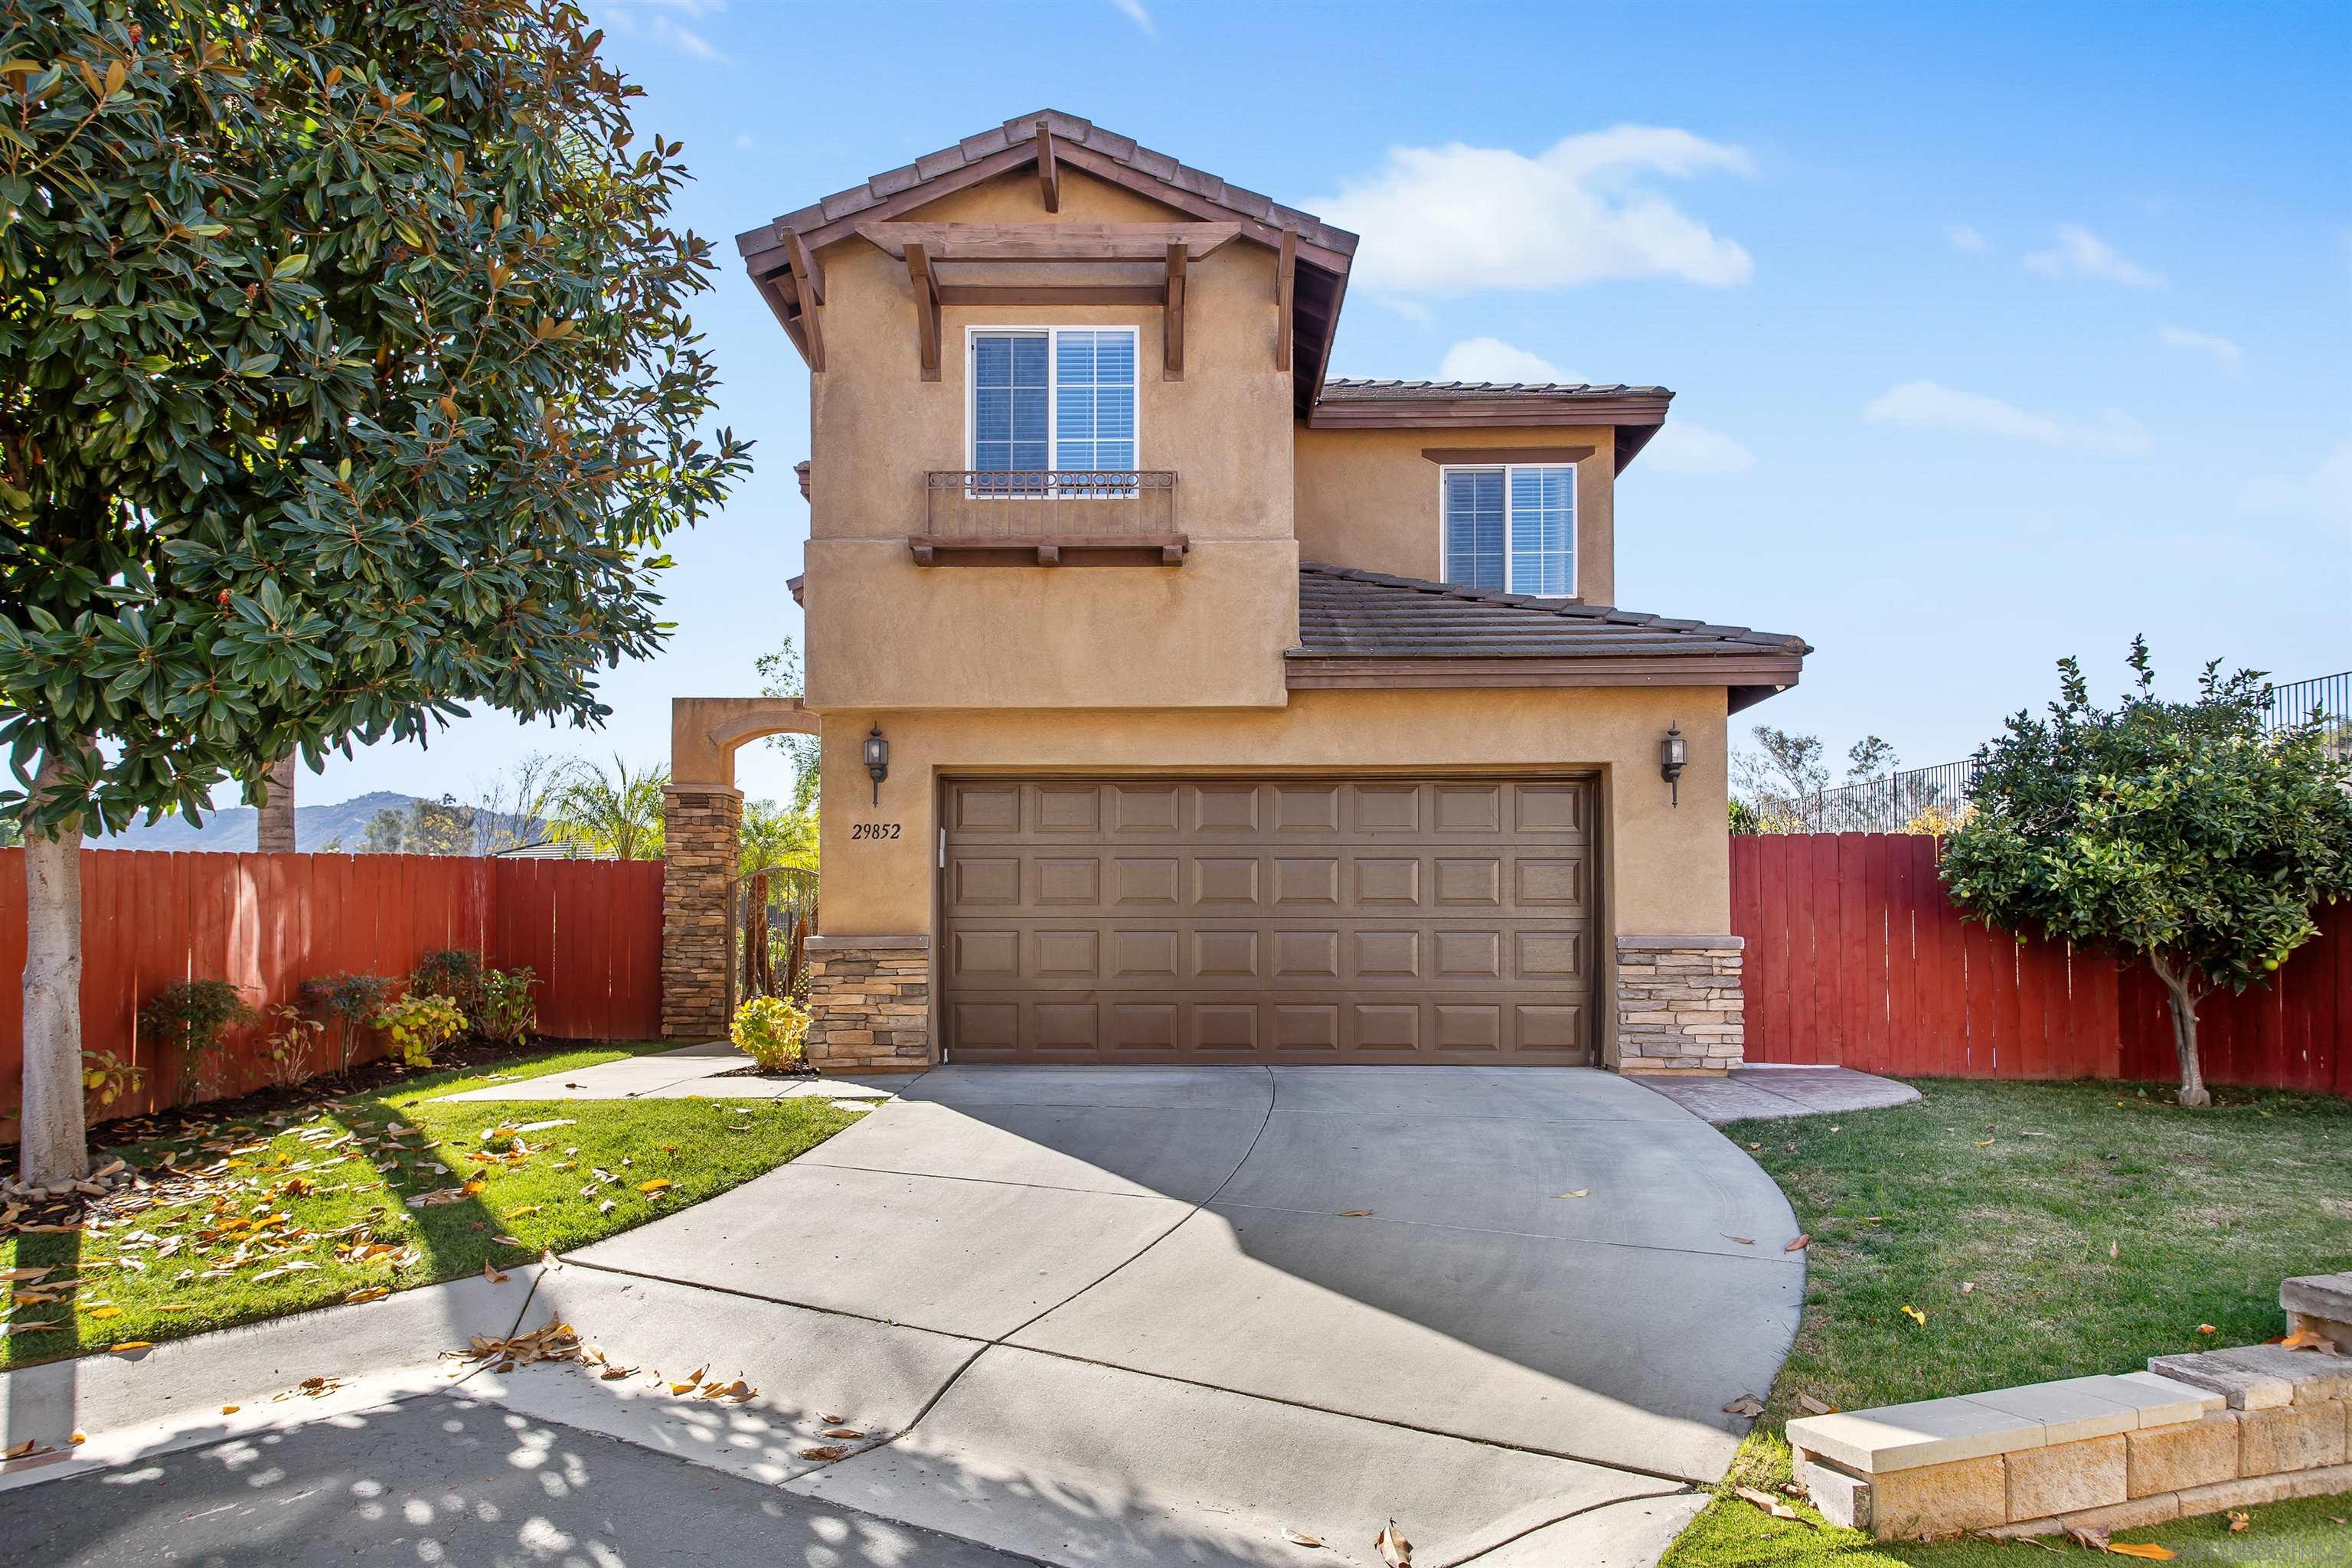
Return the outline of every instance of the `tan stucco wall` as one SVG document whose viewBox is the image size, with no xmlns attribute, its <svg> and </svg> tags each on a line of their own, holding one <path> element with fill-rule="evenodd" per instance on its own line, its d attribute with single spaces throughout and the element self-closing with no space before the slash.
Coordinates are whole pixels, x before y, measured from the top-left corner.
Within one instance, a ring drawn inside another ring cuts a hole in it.
<svg viewBox="0 0 2352 1568">
<path fill-rule="evenodd" d="M 821 923 L 826 936 L 919 935 L 932 931 L 940 775 L 992 772 L 1062 773 L 1496 770 L 1594 771 L 1601 776 L 1602 918 L 1612 933 L 1722 933 L 1729 929 L 1725 691 L 1721 689 L 1525 689 L 1300 691 L 1282 711 L 843 711 L 824 716 L 821 853 L 827 874 Z M 1671 721 L 1689 737 L 1689 763 L 1675 807 L 1657 770 L 1658 742 Z M 890 773 L 877 808 L 858 750 L 869 724 L 879 721 L 891 745 Z M 852 837 L 856 823 L 898 823 L 899 837 L 877 841 Z"/>
<path fill-rule="evenodd" d="M 1070 706 L 1094 703 L 1260 705 L 1282 701 L 1279 653 L 1297 638 L 1290 376 L 1275 371 L 1276 259 L 1267 247 L 1236 240 L 1189 269 L 1183 380 L 1163 380 L 1163 311 L 1157 306 L 955 306 L 943 310 L 940 381 L 921 381 L 912 294 L 903 264 L 860 238 L 826 246 L 827 303 L 820 309 L 829 369 L 813 375 L 813 461 L 807 598 L 810 704 Z M 1192 553 L 1178 567 L 1057 568 L 913 567 L 903 541 L 922 525 L 925 472 L 967 466 L 967 327 L 1129 325 L 1139 329 L 1139 466 L 1176 470 L 1174 526 L 1192 540 Z M 1059 214 L 1045 214 L 1032 174 L 1010 175 L 929 205 L 909 216 L 923 221 L 1080 222 L 1180 220 L 1185 216 L 1066 168 Z M 1055 282 L 1133 282 L 1158 269 L 1060 268 Z M 1035 280 L 1021 268 L 945 269 L 949 282 Z"/>
<path fill-rule="evenodd" d="M 1591 604 L 1616 604 L 1613 563 L 1613 431 L 1612 427 L 1316 430 L 1301 426 L 1297 431 L 1295 450 L 1296 532 L 1304 559 L 1430 580 L 1441 576 L 1440 465 L 1423 457 L 1423 448 L 1478 449 L 1591 447 L 1594 454 L 1577 464 L 1577 597 Z"/>
</svg>

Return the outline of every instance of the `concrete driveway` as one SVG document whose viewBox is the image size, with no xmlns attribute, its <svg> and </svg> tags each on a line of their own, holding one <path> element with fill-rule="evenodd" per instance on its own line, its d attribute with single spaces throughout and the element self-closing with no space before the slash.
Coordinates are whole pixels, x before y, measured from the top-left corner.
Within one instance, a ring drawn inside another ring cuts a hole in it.
<svg viewBox="0 0 2352 1568">
<path fill-rule="evenodd" d="M 1318 1559 L 1285 1542 L 1285 1530 L 1318 1535 L 1357 1558 L 1391 1515 L 1421 1544 L 1417 1563 L 1582 1562 L 1648 1562 L 1696 1505 L 1686 1486 L 1719 1479 L 1747 1424 L 1722 1406 L 1768 1387 L 1797 1325 L 1804 1274 L 1785 1199 L 1742 1152 L 1668 1100 L 1606 1073 L 1551 1068 L 943 1068 L 792 1166 L 668 1220 L 588 1248 L 541 1288 L 593 1337 L 611 1338 L 613 1273 L 631 1277 L 648 1353 L 728 1292 L 726 1312 L 792 1310 L 758 1332 L 812 1347 L 770 1365 L 763 1387 L 799 1391 L 864 1433 L 899 1435 L 815 1466 L 772 1444 L 760 1458 L 794 1492 L 1055 1562 Z M 596 1425 L 569 1400 L 537 1413 Z"/>
<path fill-rule="evenodd" d="M 1097 1565 L 1377 1563 L 1373 1536 L 1393 1518 L 1423 1568 L 1648 1568 L 1727 1468 L 1745 1423 L 1722 1406 L 1768 1387 L 1796 1328 L 1804 1275 L 1783 1197 L 1744 1153 L 1670 1100 L 1606 1073 L 1563 1069 L 950 1068 L 930 1072 L 802 1160 L 716 1199 L 554 1262 L 166 1345 L 148 1356 L 59 1363 L 0 1378 L 0 1431 L 51 1444 L 47 1457 L 0 1467 L 0 1488 L 48 1562 L 408 1559 L 439 1538 L 445 1561 L 778 1562 L 938 1568 L 1015 1560 Z M 440 1352 L 558 1319 L 572 1324 L 605 1362 L 469 1369 Z M 756 1388 L 743 1402 L 701 1397 L 689 1372 Z M 289 1392 L 303 1374 L 347 1378 L 317 1402 Z M 641 1518 L 673 1497 L 683 1536 Z M 320 1520 L 354 1506 L 349 1529 L 318 1536 Z"/>
</svg>

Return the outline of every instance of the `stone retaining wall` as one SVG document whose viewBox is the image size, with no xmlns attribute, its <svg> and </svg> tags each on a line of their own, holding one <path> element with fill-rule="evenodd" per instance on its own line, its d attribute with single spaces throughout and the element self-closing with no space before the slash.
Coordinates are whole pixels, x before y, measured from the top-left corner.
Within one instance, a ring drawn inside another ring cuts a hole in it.
<svg viewBox="0 0 2352 1568">
<path fill-rule="evenodd" d="M 808 1003 L 812 1016 L 807 1046 L 808 1059 L 823 1072 L 836 1073 L 919 1069 L 934 1062 L 929 1037 L 929 944 L 928 937 L 818 937 L 807 942 Z"/>
<path fill-rule="evenodd" d="M 1617 1068 L 1621 1072 L 1680 1072 L 1721 1073 L 1742 1065 L 1745 1030 L 1742 977 L 1744 939 L 1727 935 L 1621 935 L 1616 938 Z"/>
<path fill-rule="evenodd" d="M 2000 1537 L 2053 1533 L 2069 1529 L 2120 1530 L 2285 1500 L 2352 1492 L 2352 1355 L 2294 1321 L 2352 1323 L 2352 1273 L 2287 1281 L 2281 1292 L 2299 1349 L 2273 1344 L 2150 1359 L 2148 1371 L 2117 1377 L 2087 1377 L 1896 1406 L 1799 1419 L 1787 1426 L 1800 1481 L 1831 1521 L 1891 1540 L 1974 1533 Z"/>
</svg>

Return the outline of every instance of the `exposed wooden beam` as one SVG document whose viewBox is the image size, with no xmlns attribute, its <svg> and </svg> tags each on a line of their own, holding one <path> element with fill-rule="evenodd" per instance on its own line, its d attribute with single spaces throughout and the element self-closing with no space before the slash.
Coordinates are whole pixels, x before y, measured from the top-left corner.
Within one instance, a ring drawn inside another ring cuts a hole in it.
<svg viewBox="0 0 2352 1568">
<path fill-rule="evenodd" d="M 825 280 L 824 271 L 797 231 L 786 231 L 784 238 L 790 266 L 796 279 L 805 280 L 813 286 L 813 292 L 804 291 L 804 297 L 812 299 L 815 304 L 824 304 L 825 297 Z"/>
<path fill-rule="evenodd" d="M 1291 370 L 1294 301 L 1296 289 L 1297 237 L 1295 231 L 1284 230 L 1278 263 L 1276 300 L 1277 306 L 1276 363 L 1276 371 L 1286 373 Z"/>
<path fill-rule="evenodd" d="M 923 381 L 935 382 L 940 379 L 940 301 L 939 286 L 923 246 L 919 242 L 908 245 L 905 258 L 912 289 L 917 320 L 918 344 Z"/>
<path fill-rule="evenodd" d="M 1055 142 L 1048 121 L 1041 120 L 1036 122 L 1037 174 L 1042 201 L 1046 212 L 1058 212 L 1060 205 L 1060 188 Z"/>
<path fill-rule="evenodd" d="M 1191 260 L 1202 260 L 1242 235 L 1242 226 L 1231 223 L 1126 223 L 1018 224 L 879 222 L 859 225 L 856 232 L 896 258 L 903 258 L 907 244 L 920 243 L 933 263 L 1148 263 L 1159 261 L 1169 245 L 1181 242 Z"/>
<path fill-rule="evenodd" d="M 824 372 L 827 364 L 818 310 L 821 285 L 814 269 L 814 262 L 795 234 L 787 237 L 788 271 L 797 305 L 797 312 L 789 324 L 798 326 L 797 342 L 813 372 Z"/>
<path fill-rule="evenodd" d="M 1188 259 L 1185 246 L 1181 242 L 1171 242 L 1166 248 L 1165 310 L 1163 326 L 1164 357 L 1164 380 L 1182 380 L 1184 343 L 1184 298 L 1187 279 Z"/>
<path fill-rule="evenodd" d="M 1164 302 L 1164 289 L 1150 284 L 1125 285 L 1035 284 L 1003 285 L 940 284 L 937 288 L 941 306 L 1053 305 L 1159 305 Z"/>
<path fill-rule="evenodd" d="M 1056 147 L 1059 161 L 1111 183 L 1130 188 L 1163 205 L 1213 221 L 1238 216 L 1235 210 L 1179 185 L 1120 163 L 1105 154 L 1079 144 L 1064 142 Z M 1333 272 L 1344 272 L 1351 263 L 1351 252 L 1331 248 L 1302 237 L 1298 242 L 1303 258 Z M 1271 248 L 1279 247 L 1281 226 L 1243 216 L 1240 219 L 1244 235 Z M 889 216 L 868 211 L 867 218 Z"/>
</svg>

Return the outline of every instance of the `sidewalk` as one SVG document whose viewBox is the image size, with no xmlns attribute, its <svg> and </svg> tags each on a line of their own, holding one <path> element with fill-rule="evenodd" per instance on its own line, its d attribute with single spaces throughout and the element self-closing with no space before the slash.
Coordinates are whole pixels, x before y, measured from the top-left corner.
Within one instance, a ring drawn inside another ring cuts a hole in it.
<svg viewBox="0 0 2352 1568">
<path fill-rule="evenodd" d="M 858 1079 L 813 1079 L 724 1076 L 751 1065 L 748 1058 L 727 1041 L 709 1041 L 647 1056 L 630 1057 L 583 1068 L 497 1084 L 446 1098 L 452 1101 L 598 1100 L 652 1098 L 696 1098 L 738 1100 L 769 1100 L 814 1096 L 839 1101 L 885 1101 L 896 1097 L 897 1086 L 911 1080 L 912 1074 Z"/>
</svg>

